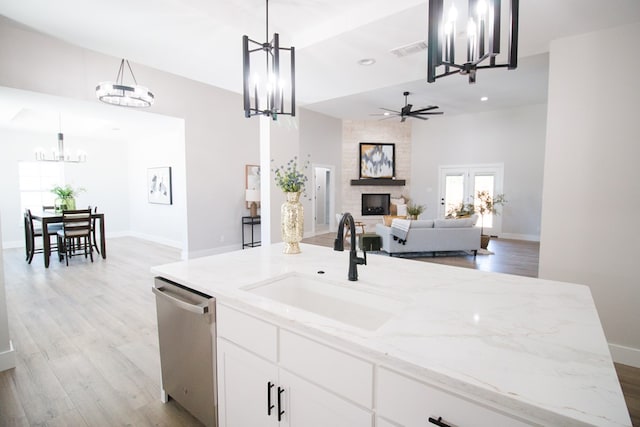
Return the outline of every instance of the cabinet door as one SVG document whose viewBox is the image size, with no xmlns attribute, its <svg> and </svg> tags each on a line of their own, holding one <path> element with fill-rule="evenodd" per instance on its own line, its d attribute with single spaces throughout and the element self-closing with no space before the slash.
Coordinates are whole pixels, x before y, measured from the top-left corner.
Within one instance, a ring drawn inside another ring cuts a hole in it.
<svg viewBox="0 0 640 427">
<path fill-rule="evenodd" d="M 279 374 L 280 382 L 285 388 L 283 422 L 280 426 L 287 427 L 373 427 L 373 416 L 371 412 L 341 398 L 336 395 L 305 380 L 296 375 L 281 369 Z"/>
<path fill-rule="evenodd" d="M 379 367 L 376 392 L 377 396 L 377 414 L 386 418 L 404 427 L 417 427 L 436 426 L 428 421 L 429 417 L 436 419 L 442 416 L 442 422 L 453 426 L 468 427 L 493 427 L 498 426 L 521 427 L 536 425 L 538 423 L 528 423 L 442 390 L 407 377 L 401 374 Z"/>
<path fill-rule="evenodd" d="M 277 377 L 278 371 L 275 365 L 248 352 L 223 339 L 218 339 L 218 394 L 220 427 L 277 426 L 277 392 L 278 384 Z M 268 397 L 268 383 L 274 384 Z M 273 406 L 268 416 L 268 408 L 269 400 Z"/>
</svg>

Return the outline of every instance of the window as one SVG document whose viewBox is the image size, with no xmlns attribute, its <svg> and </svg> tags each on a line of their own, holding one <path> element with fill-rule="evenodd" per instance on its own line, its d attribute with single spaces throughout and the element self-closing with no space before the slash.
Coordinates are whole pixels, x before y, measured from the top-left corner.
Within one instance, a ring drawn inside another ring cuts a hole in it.
<svg viewBox="0 0 640 427">
<path fill-rule="evenodd" d="M 43 205 L 53 205 L 56 197 L 51 191 L 54 186 L 64 182 L 64 174 L 63 163 L 55 162 L 39 162 L 21 161 L 19 164 L 19 180 L 21 204 L 21 214 L 26 209 L 41 211 Z"/>
</svg>

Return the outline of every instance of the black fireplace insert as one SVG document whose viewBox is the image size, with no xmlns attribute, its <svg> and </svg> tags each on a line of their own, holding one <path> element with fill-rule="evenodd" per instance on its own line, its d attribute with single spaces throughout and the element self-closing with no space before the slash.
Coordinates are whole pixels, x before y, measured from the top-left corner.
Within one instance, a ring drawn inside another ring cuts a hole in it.
<svg viewBox="0 0 640 427">
<path fill-rule="evenodd" d="M 363 216 L 378 215 L 389 215 L 390 201 L 390 193 L 383 194 L 381 193 L 368 193 L 370 194 L 363 193 L 362 196 L 361 213 Z"/>
</svg>

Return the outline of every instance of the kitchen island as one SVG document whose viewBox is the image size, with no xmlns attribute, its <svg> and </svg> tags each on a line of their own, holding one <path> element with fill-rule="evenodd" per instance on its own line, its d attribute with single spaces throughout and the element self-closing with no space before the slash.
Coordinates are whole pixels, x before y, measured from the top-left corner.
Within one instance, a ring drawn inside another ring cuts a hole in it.
<svg viewBox="0 0 640 427">
<path fill-rule="evenodd" d="M 632 426 L 592 296 L 587 286 L 430 264 L 369 254 L 368 265 L 358 267 L 359 281 L 347 281 L 348 253 L 336 252 L 328 248 L 301 244 L 302 254 L 284 255 L 281 243 L 258 248 L 152 267 L 153 274 L 216 298 L 219 418 L 222 426 L 242 425 L 241 418 L 257 425 L 309 425 L 306 416 L 316 424 L 353 426 L 440 425 L 478 426 L 489 425 L 561 425 Z M 256 403 L 256 418 L 250 418 L 252 398 L 265 400 Z"/>
</svg>

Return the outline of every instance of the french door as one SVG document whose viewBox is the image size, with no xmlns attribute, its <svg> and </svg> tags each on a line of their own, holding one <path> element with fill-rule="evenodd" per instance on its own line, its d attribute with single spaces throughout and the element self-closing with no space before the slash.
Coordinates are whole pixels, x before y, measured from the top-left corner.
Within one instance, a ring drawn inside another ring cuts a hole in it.
<svg viewBox="0 0 640 427">
<path fill-rule="evenodd" d="M 453 210 L 457 209 L 461 204 L 476 204 L 476 196 L 479 191 L 488 191 L 491 197 L 502 193 L 503 181 L 503 164 L 498 164 L 485 165 L 439 166 L 439 217 L 444 218 Z M 487 214 L 477 222 L 477 226 L 483 225 L 485 234 L 497 236 L 501 231 L 501 220 L 499 215 Z"/>
</svg>

